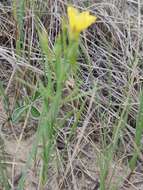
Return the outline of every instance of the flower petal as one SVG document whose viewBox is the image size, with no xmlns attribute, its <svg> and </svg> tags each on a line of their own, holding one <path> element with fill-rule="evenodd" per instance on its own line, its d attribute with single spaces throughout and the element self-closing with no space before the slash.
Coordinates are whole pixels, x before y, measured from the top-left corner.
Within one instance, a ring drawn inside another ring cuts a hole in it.
<svg viewBox="0 0 143 190">
<path fill-rule="evenodd" d="M 87 28 L 96 21 L 96 16 L 89 15 L 91 14 L 87 11 L 82 12 L 80 13 L 76 8 L 69 6 L 67 10 L 68 13 L 69 23 L 71 36 L 74 36 Z"/>
</svg>

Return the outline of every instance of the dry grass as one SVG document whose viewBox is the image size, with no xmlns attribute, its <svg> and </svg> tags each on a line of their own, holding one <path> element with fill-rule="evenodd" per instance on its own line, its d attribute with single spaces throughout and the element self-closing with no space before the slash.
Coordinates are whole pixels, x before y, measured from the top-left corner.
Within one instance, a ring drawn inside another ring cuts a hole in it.
<svg viewBox="0 0 143 190">
<path fill-rule="evenodd" d="M 139 105 L 139 94 L 142 88 L 143 77 L 143 4 L 141 0 L 134 1 L 132 0 L 99 0 L 78 1 L 74 0 L 74 5 L 79 8 L 89 10 L 98 17 L 97 23 L 81 35 L 82 39 L 82 43 L 80 46 L 80 56 L 77 61 L 81 68 L 78 73 L 80 93 L 79 96 L 87 92 L 87 95 L 70 102 L 63 106 L 60 112 L 58 120 L 60 125 L 65 120 L 64 128 L 60 130 L 55 144 L 57 144 L 51 156 L 52 157 L 48 172 L 48 178 L 45 190 L 59 189 L 75 190 L 79 189 L 84 190 L 104 190 L 101 185 L 101 174 L 109 163 L 108 171 L 105 177 L 105 189 L 143 189 L 143 183 L 142 168 L 143 160 L 142 150 L 140 153 L 135 170 L 131 173 L 129 166 L 129 161 L 133 153 L 136 121 Z M 45 80 L 41 52 L 35 26 L 35 16 L 37 13 L 47 31 L 51 50 L 53 46 L 60 27 L 61 17 L 66 15 L 66 11 L 67 1 L 55 0 L 41 1 L 37 1 L 35 7 L 27 1 L 25 7 L 23 31 L 24 37 L 21 55 L 16 52 L 17 27 L 13 14 L 13 9 L 12 4 L 0 3 L 0 77 L 5 93 L 5 97 L 1 95 L 0 100 L 0 125 L 2 144 L 2 160 L 0 170 L 8 171 L 3 175 L 8 181 L 8 185 L 4 187 L 2 176 L 0 174 L 0 188 L 7 190 L 9 185 L 11 189 L 15 189 L 21 177 L 22 171 L 27 159 L 35 138 L 35 133 L 38 127 L 38 119 L 32 116 L 30 112 L 24 113 L 20 119 L 15 124 L 10 120 L 16 108 L 24 104 L 33 94 L 40 79 Z M 41 167 L 41 161 L 40 152 L 42 147 L 39 143 L 37 155 L 28 170 L 25 186 L 25 190 L 40 189 L 39 181 L 39 171 Z M 69 143 L 65 145 L 68 138 L 68 133 L 69 129 L 76 120 L 83 104 L 84 107 L 77 123 L 77 128 Z M 115 140 L 116 147 L 112 159 L 109 159 L 108 146 Z M 65 95 L 72 93 L 74 84 L 69 80 L 64 90 Z M 41 109 L 41 99 L 37 99 L 36 105 Z M 65 119 L 66 112 L 74 112 L 69 117 Z M 118 139 L 116 144 L 116 138 L 112 138 L 115 131 L 118 135 Z"/>
</svg>

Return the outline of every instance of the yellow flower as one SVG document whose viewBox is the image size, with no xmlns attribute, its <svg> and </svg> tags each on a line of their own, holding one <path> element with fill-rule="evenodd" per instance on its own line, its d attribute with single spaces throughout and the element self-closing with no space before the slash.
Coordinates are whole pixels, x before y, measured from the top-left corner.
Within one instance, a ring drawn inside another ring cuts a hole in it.
<svg viewBox="0 0 143 190">
<path fill-rule="evenodd" d="M 78 36 L 80 33 L 81 32 L 87 28 L 96 21 L 97 17 L 95 16 L 89 15 L 91 14 L 87 11 L 81 12 L 81 13 L 75 8 L 71 6 L 68 6 L 67 12 L 68 14 L 69 23 L 70 35 L 73 36 Z"/>
</svg>

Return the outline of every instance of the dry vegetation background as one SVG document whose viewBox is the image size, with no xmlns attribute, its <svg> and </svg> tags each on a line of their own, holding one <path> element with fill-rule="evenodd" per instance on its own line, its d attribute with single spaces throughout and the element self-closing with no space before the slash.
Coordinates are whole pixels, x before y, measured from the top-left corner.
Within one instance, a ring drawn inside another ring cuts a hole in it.
<svg viewBox="0 0 143 190">
<path fill-rule="evenodd" d="M 85 95 L 79 100 L 69 102 L 62 107 L 58 119 L 60 125 L 64 118 L 66 122 L 55 140 L 55 149 L 53 153 L 48 172 L 48 179 L 44 190 L 58 190 L 63 189 L 72 190 L 94 190 L 101 189 L 101 183 L 100 176 L 108 166 L 108 171 L 105 178 L 105 190 L 112 189 L 135 190 L 139 190 L 143 189 L 143 156 L 141 151 L 134 171 L 130 171 L 129 162 L 133 154 L 136 125 L 136 120 L 139 108 L 139 94 L 142 88 L 143 76 L 143 0 L 78 0 L 69 1 L 63 0 L 43 0 L 31 1 L 25 0 L 23 19 L 23 43 L 21 49 L 21 53 L 16 52 L 16 42 L 18 34 L 17 24 L 14 18 L 14 9 L 12 1 L 0 1 L 0 82 L 1 86 L 0 107 L 0 189 L 16 189 L 22 174 L 23 169 L 34 141 L 39 119 L 35 114 L 39 114 L 38 112 L 21 114 L 16 110 L 30 101 L 40 78 L 45 83 L 41 51 L 35 25 L 35 15 L 38 15 L 41 21 L 47 30 L 51 50 L 60 29 L 61 18 L 66 15 L 66 8 L 69 2 L 82 10 L 89 10 L 98 17 L 97 22 L 81 35 L 80 55 L 77 64 L 81 65 L 78 73 L 80 89 L 80 93 Z M 40 189 L 38 172 L 41 165 L 41 159 L 38 153 L 28 170 L 24 189 L 29 190 Z M 108 146 L 112 140 L 113 131 L 118 128 L 117 133 L 119 138 L 117 147 L 112 161 L 108 162 L 109 155 L 106 155 L 105 144 Z M 65 143 L 71 126 L 78 116 L 77 112 L 84 103 L 84 107 L 77 123 L 77 127 L 75 133 L 65 149 Z M 65 95 L 72 93 L 74 86 L 74 81 L 68 80 L 64 90 Z M 39 98 L 34 102 L 35 108 L 41 109 L 41 99 Z M 65 119 L 65 114 L 71 110 L 76 110 L 70 115 Z M 43 149 L 39 143 L 38 150 Z"/>
</svg>

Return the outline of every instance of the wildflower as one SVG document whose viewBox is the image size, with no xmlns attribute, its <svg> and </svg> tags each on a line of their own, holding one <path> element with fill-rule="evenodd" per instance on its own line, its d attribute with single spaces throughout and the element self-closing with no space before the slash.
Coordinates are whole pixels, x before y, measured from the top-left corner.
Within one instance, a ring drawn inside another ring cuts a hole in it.
<svg viewBox="0 0 143 190">
<path fill-rule="evenodd" d="M 79 36 L 80 32 L 81 32 L 86 29 L 92 24 L 96 21 L 96 16 L 92 16 L 88 11 L 81 12 L 81 13 L 75 8 L 71 6 L 69 6 L 67 10 L 69 22 L 69 26 L 70 36 L 75 37 L 75 36 Z"/>
</svg>

